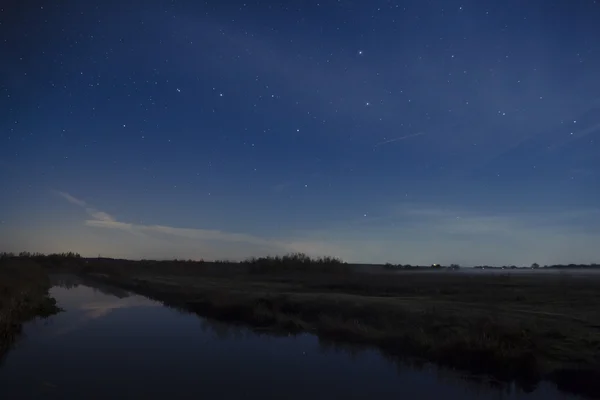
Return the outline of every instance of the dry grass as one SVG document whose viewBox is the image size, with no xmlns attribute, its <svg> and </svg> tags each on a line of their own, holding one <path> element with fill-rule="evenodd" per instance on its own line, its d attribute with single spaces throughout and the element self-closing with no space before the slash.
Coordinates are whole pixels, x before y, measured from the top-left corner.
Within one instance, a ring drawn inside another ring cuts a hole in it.
<svg viewBox="0 0 600 400">
<path fill-rule="evenodd" d="M 600 333 L 600 275 L 571 276 L 566 273 L 546 274 L 525 274 L 509 272 L 496 274 L 443 271 L 428 272 L 402 271 L 377 274 L 357 272 L 349 265 L 329 260 L 309 261 L 301 257 L 289 260 L 270 258 L 243 263 L 213 263 L 133 261 L 98 259 L 70 261 L 68 266 L 52 266 L 84 274 L 187 310 L 222 320 L 244 322 L 261 330 L 314 332 L 324 338 L 377 345 L 388 354 L 399 356 L 414 356 L 470 371 L 489 374 L 502 379 L 515 379 L 526 386 L 542 378 L 551 379 L 565 389 L 593 395 L 600 394 Z"/>
<path fill-rule="evenodd" d="M 58 311 L 55 304 L 54 300 L 47 297 L 47 292 L 50 286 L 48 278 L 45 272 L 39 265 L 27 260 L 0 260 L 0 359 L 8 351 L 20 334 L 23 323 L 37 316 L 48 316 Z"/>
</svg>

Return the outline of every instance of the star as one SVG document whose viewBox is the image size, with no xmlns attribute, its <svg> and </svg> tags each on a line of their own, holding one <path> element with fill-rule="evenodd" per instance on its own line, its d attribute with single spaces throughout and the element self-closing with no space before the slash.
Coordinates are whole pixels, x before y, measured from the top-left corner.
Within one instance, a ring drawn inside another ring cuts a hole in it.
<svg viewBox="0 0 600 400">
<path fill-rule="evenodd" d="M 462 222 L 462 209 L 483 220 L 500 208 L 535 209 L 537 193 L 566 190 L 591 192 L 581 206 L 593 208 L 593 198 L 600 190 L 590 184 L 600 173 L 593 128 L 597 95 L 592 66 L 600 62 L 600 54 L 590 40 L 593 26 L 592 14 L 600 0 L 585 1 L 568 15 L 552 14 L 563 23 L 580 16 L 581 29 L 566 30 L 556 44 L 538 33 L 552 29 L 552 20 L 530 18 L 539 10 L 527 1 L 517 10 L 503 3 L 495 6 L 442 2 L 428 11 L 397 1 L 356 8 L 341 0 L 305 2 L 279 7 L 272 2 L 243 0 L 233 8 L 227 1 L 189 2 L 186 11 L 201 23 L 219 15 L 231 16 L 201 32 L 194 32 L 176 9 L 165 9 L 159 4 L 146 4 L 147 15 L 161 15 L 165 24 L 182 26 L 174 35 L 159 33 L 127 39 L 151 28 L 146 17 L 98 35 L 98 27 L 119 24 L 119 16 L 86 3 L 76 8 L 33 7 L 40 20 L 6 25 L 13 17 L 5 6 L 0 23 L 7 34 L 0 39 L 0 45 L 14 50 L 14 65 L 0 64 L 0 75 L 12 77 L 13 84 L 0 85 L 0 98 L 6 115 L 7 135 L 0 135 L 0 147 L 9 149 L 0 169 L 22 170 L 20 178 L 7 183 L 6 191 L 19 191 L 45 171 L 48 186 L 72 191 L 101 209 L 121 200 L 114 193 L 132 191 L 118 211 L 120 222 L 133 224 L 141 215 L 133 199 L 145 192 L 143 214 L 159 214 L 163 223 L 181 228 L 226 228 L 228 215 L 237 208 L 235 202 L 223 201 L 225 195 L 241 198 L 248 189 L 261 194 L 251 200 L 231 231 L 271 236 L 252 227 L 253 213 L 268 226 L 281 222 L 281 237 L 294 237 L 293 222 L 299 220 L 310 229 L 357 221 L 374 227 L 358 233 L 357 250 L 340 252 L 366 259 L 365 243 L 390 241 L 386 227 L 394 221 L 413 224 L 433 217 L 422 210 L 436 210 L 435 218 Z M 528 140 L 521 149 L 490 163 L 499 147 L 538 132 L 548 132 L 547 138 Z M 431 261 L 425 253 L 382 246 L 382 255 L 374 254 L 370 262 L 398 253 L 399 261 L 404 257 Z M 22 100 L 40 83 L 47 101 L 33 101 L 22 121 Z M 519 194 L 506 206 L 494 195 L 484 204 L 478 194 L 504 190 Z M 191 245 L 181 251 L 218 258 L 217 246 Z M 426 237 L 418 238 L 436 254 L 444 253 L 447 244 Z M 543 197 L 544 209 L 569 208 L 553 195 Z M 61 30 L 64 40 L 45 46 L 45 31 Z M 203 197 L 202 214 L 178 203 Z M 64 22 L 60 16 L 70 11 L 90 23 Z M 243 258 L 259 240 L 231 250 Z M 478 245 L 492 249 L 494 238 L 473 236 Z M 115 165 L 126 169 L 127 176 L 114 181 Z M 38 158 L 45 168 L 28 168 L 25 161 Z M 438 22 L 452 25 L 450 29 L 422 29 Z M 272 187 L 286 186 L 278 198 L 269 194 Z M 569 171 L 590 170 L 571 182 Z M 27 147 L 32 157 L 21 157 L 14 152 Z M 66 153 L 83 147 L 84 153 L 72 158 Z M 170 187 L 175 196 L 153 196 Z M 352 201 L 347 202 L 347 185 L 353 185 Z M 292 26 L 315 35 L 297 35 Z M 28 48 L 18 49 L 19 40 L 26 40 Z M 252 15 L 261 15 L 260 24 L 254 24 Z M 470 18 L 481 20 L 464 29 Z M 559 60 L 553 65 L 543 64 L 548 59 Z M 43 30 L 36 29 L 36 22 L 46 24 Z M 73 230 L 74 244 L 82 242 Z M 411 40 L 397 42 L 399 34 Z M 85 248 L 95 249 L 96 243 L 87 243 Z M 550 235 L 531 239 L 541 242 Z M 16 227 L 8 226 L 0 236 Z M 316 9 L 322 18 L 313 18 Z"/>
</svg>

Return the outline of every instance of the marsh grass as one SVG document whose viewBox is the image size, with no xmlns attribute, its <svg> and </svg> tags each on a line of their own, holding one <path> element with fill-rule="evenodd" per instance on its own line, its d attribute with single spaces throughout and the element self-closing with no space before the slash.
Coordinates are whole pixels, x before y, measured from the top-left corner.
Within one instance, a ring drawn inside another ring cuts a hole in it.
<svg viewBox="0 0 600 400">
<path fill-rule="evenodd" d="M 48 297 L 48 291 L 50 284 L 48 277 L 44 270 L 37 264 L 28 260 L 23 260 L 4 258 L 0 260 L 0 359 L 10 349 L 22 332 L 22 324 L 27 321 L 36 317 L 47 317 L 59 311 L 54 300 Z"/>
<path fill-rule="evenodd" d="M 420 277 L 413 282 L 407 282 L 407 290 L 401 298 L 389 295 L 389 287 L 385 284 L 386 296 L 354 294 L 296 289 L 280 292 L 275 285 L 270 292 L 267 285 L 257 290 L 248 282 L 218 286 L 194 284 L 180 282 L 160 283 L 152 279 L 104 277 L 107 281 L 149 297 L 209 317 L 225 321 L 244 322 L 263 332 L 310 332 L 331 340 L 374 345 L 391 355 L 421 357 L 447 366 L 481 374 L 488 374 L 502 380 L 516 380 L 525 387 L 545 377 L 550 379 L 576 367 L 586 371 L 598 371 L 598 345 L 597 332 L 585 326 L 586 319 L 573 319 L 561 317 L 543 318 L 509 309 L 512 296 L 498 297 L 505 304 L 488 307 L 491 298 L 481 286 L 482 281 L 466 282 L 461 290 L 447 290 L 445 295 L 439 295 L 441 291 L 425 287 Z M 480 292 L 480 304 L 467 303 L 475 298 L 475 290 Z M 437 299 L 433 300 L 422 295 L 430 291 L 438 294 Z M 531 297 L 536 300 L 542 295 L 530 287 Z M 419 281 L 422 289 L 416 290 L 412 285 Z M 411 299 L 410 293 L 420 294 Z M 497 287 L 496 291 L 509 289 Z"/>
<path fill-rule="evenodd" d="M 515 380 L 526 388 L 543 378 L 552 380 L 563 389 L 595 396 L 600 395 L 600 332 L 600 275 L 578 276 L 568 274 L 468 273 L 461 271 L 392 271 L 381 268 L 386 273 L 365 273 L 336 259 L 313 259 L 300 254 L 281 257 L 265 257 L 238 263 L 171 261 L 135 261 L 102 259 L 71 259 L 61 266 L 54 264 L 46 266 L 51 270 L 63 269 L 161 301 L 167 305 L 223 321 L 247 324 L 261 332 L 312 332 L 327 340 L 378 346 L 385 354 L 397 357 L 415 357 L 478 374 L 485 374 L 501 380 Z"/>
<path fill-rule="evenodd" d="M 339 259 L 332 257 L 321 257 L 315 258 L 302 253 L 292 253 L 284 256 L 272 256 L 248 259 L 241 264 L 249 267 L 247 272 L 255 274 L 268 274 L 276 273 L 283 274 L 292 272 L 315 273 L 320 273 L 341 274 L 351 272 L 351 267 L 344 263 Z"/>
</svg>

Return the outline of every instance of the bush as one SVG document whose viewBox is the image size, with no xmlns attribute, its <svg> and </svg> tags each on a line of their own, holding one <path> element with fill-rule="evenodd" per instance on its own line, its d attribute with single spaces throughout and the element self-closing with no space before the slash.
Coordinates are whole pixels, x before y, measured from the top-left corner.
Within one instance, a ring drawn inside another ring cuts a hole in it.
<svg viewBox="0 0 600 400">
<path fill-rule="evenodd" d="M 257 258 L 253 257 L 244 261 L 243 264 L 249 266 L 249 271 L 253 273 L 284 272 L 321 272 L 340 273 L 349 271 L 347 265 L 337 258 L 328 256 L 313 258 L 303 253 L 293 253 L 282 256 L 270 256 Z"/>
</svg>

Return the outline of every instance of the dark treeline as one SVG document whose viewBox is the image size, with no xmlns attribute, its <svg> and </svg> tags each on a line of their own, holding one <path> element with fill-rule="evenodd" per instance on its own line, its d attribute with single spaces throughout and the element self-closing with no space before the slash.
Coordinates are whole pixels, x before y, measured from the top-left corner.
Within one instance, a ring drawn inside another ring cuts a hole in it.
<svg viewBox="0 0 600 400">
<path fill-rule="evenodd" d="M 595 263 L 589 264 L 560 264 L 539 266 L 536 262 L 530 266 L 527 267 L 511 265 L 500 266 L 482 265 L 478 265 L 472 268 L 477 269 L 505 270 L 508 269 L 512 270 L 535 269 L 600 269 L 600 264 Z M 436 269 L 444 269 L 457 270 L 463 268 L 457 264 L 453 264 L 446 266 L 438 264 L 434 264 L 430 266 L 415 266 L 408 264 L 407 265 L 386 263 L 383 267 L 387 269 L 400 270 Z"/>
<path fill-rule="evenodd" d="M 311 257 L 303 253 L 293 253 L 281 256 L 254 257 L 241 261 L 218 260 L 214 261 L 174 259 L 170 260 L 136 260 L 116 259 L 104 257 L 81 257 L 78 253 L 71 252 L 50 254 L 22 252 L 18 254 L 5 252 L 0 254 L 0 260 L 15 259 L 27 259 L 32 260 L 43 266 L 59 270 L 74 271 L 90 273 L 106 271 L 108 267 L 113 273 L 123 272 L 141 268 L 147 271 L 159 271 L 167 267 L 171 272 L 180 271 L 192 272 L 196 266 L 202 266 L 201 271 L 223 274 L 243 272 L 254 274 L 287 273 L 332 273 L 341 274 L 351 272 L 352 267 L 338 258 L 330 257 Z"/>
<path fill-rule="evenodd" d="M 197 263 L 236 264 L 259 265 L 271 264 L 274 265 L 285 264 L 306 265 L 311 264 L 338 265 L 347 264 L 338 258 L 326 256 L 322 257 L 311 257 L 303 253 L 292 253 L 281 256 L 275 256 L 253 257 L 241 261 L 223 260 L 206 261 L 202 259 L 198 260 L 187 259 L 157 260 L 152 260 L 142 259 L 138 261 L 113 258 L 109 257 L 83 257 L 78 253 L 72 252 L 54 253 L 46 254 L 38 252 L 23 252 L 18 253 L 8 252 L 0 252 L 0 259 L 12 259 L 16 258 L 39 259 L 47 260 L 48 259 L 69 259 L 102 260 L 126 261 L 137 262 L 164 262 Z"/>
<path fill-rule="evenodd" d="M 107 257 L 83 257 L 79 254 L 74 252 L 53 253 L 47 254 L 36 252 L 24 252 L 17 253 L 0 252 L 0 259 L 24 258 L 43 261 L 57 261 L 73 259 L 114 261 L 127 261 L 133 263 L 188 263 L 235 264 L 240 264 L 249 266 L 257 272 L 283 266 L 302 269 L 302 267 L 324 267 L 328 269 L 345 269 L 344 265 L 349 264 L 338 258 L 326 256 L 322 257 L 311 257 L 303 253 L 293 253 L 281 256 L 252 257 L 242 261 L 222 260 L 207 261 L 202 259 L 198 260 L 187 259 L 157 260 L 149 260 L 143 259 L 138 261 L 118 259 Z M 472 268 L 477 269 L 490 269 L 494 270 L 507 269 L 600 269 L 600 264 L 596 263 L 586 264 L 557 264 L 541 266 L 534 262 L 531 266 L 524 266 L 506 265 L 502 266 L 478 265 Z M 463 267 L 457 264 L 443 265 L 439 264 L 425 265 L 397 264 L 387 263 L 382 266 L 386 269 L 399 270 L 442 269 L 458 270 Z"/>
<path fill-rule="evenodd" d="M 36 252 L 32 253 L 23 251 L 17 254 L 9 252 L 0 252 L 0 259 L 22 258 L 37 259 L 50 259 L 57 258 L 55 259 L 76 258 L 82 258 L 80 254 L 72 252 L 54 253 L 47 254 Z"/>
<path fill-rule="evenodd" d="M 504 266 L 500 267 L 494 266 L 475 266 L 474 269 L 600 269 L 600 264 L 595 263 L 589 264 L 559 264 L 540 266 L 535 263 L 529 267 L 518 267 L 513 265 L 509 266 Z"/>
<path fill-rule="evenodd" d="M 470 373 L 487 374 L 499 380 L 513 381 L 524 387 L 547 378 L 566 390 L 600 394 L 600 359 L 593 357 L 600 345 L 598 301 L 599 274 L 588 274 L 590 279 L 570 278 L 578 274 L 534 272 L 549 268 L 598 268 L 599 264 L 579 265 L 528 266 L 532 273 L 454 273 L 450 271 L 460 268 L 457 264 L 421 266 L 388 264 L 384 266 L 351 264 L 330 257 L 314 258 L 301 253 L 248 259 L 244 261 L 142 260 L 138 261 L 97 257 L 87 258 L 71 252 L 48 255 L 24 252 L 19 254 L 0 253 L 0 265 L 13 265 L 0 280 L 13 293 L 18 286 L 8 281 L 9 271 L 24 273 L 36 269 L 54 277 L 63 273 L 76 275 L 79 282 L 91 281 L 126 292 L 134 292 L 177 308 L 230 323 L 246 324 L 263 332 L 308 332 L 333 341 L 359 343 L 377 347 L 387 354 L 398 358 L 416 357 Z M 386 269 L 403 270 L 397 273 L 372 273 Z M 20 280 L 24 285 L 37 280 L 28 278 Z M 3 337 L 15 336 L 17 331 L 11 330 Z M 448 272 L 419 273 L 423 270 Z"/>
</svg>

